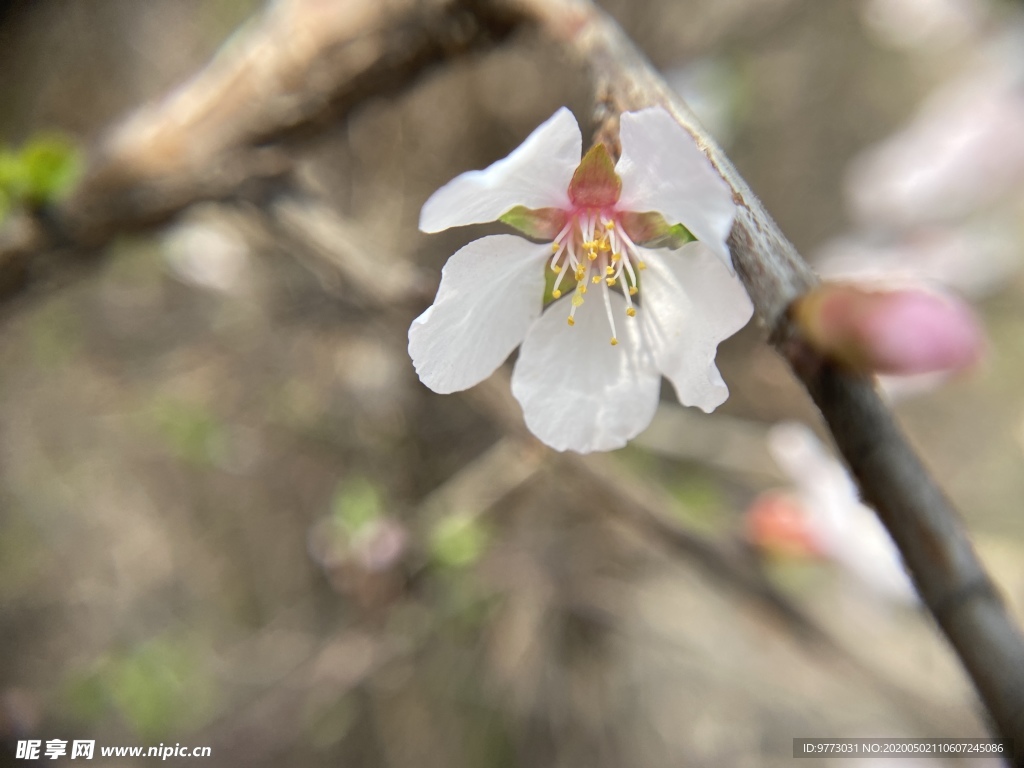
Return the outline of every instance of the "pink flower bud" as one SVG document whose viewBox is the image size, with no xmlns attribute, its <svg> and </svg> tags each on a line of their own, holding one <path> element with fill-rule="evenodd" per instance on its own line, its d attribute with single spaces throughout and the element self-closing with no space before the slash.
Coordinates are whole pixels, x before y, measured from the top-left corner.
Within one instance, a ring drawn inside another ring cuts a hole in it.
<svg viewBox="0 0 1024 768">
<path fill-rule="evenodd" d="M 960 300 L 920 289 L 905 289 L 886 291 L 871 291 L 848 284 L 826 283 L 795 302 L 792 312 L 797 325 L 815 348 L 848 366 L 859 370 L 893 374 L 912 374 L 963 369 L 978 361 L 984 348 L 983 333 L 970 308 Z"/>
<path fill-rule="evenodd" d="M 823 557 L 824 553 L 820 542 L 813 532 L 813 524 L 799 499 L 778 491 L 772 491 L 759 495 L 744 514 L 744 534 L 748 542 L 764 553 L 782 557 L 807 559 Z"/>
</svg>

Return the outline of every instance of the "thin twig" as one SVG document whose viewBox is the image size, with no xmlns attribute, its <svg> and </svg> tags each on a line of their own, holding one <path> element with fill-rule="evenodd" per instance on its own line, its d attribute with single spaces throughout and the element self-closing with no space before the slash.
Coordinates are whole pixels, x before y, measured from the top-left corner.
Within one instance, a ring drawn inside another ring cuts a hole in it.
<svg viewBox="0 0 1024 768">
<path fill-rule="evenodd" d="M 738 547 L 729 547 L 680 525 L 666 510 L 672 508 L 663 496 L 652 490 L 644 490 L 629 478 L 625 471 L 601 456 L 582 456 L 572 453 L 556 455 L 549 451 L 549 458 L 557 470 L 590 486 L 597 486 L 610 501 L 617 518 L 674 553 L 685 556 L 723 584 L 770 613 L 808 643 L 827 647 L 833 645 L 825 633 L 769 582 L 750 556 Z M 500 425 L 504 433 L 518 438 L 526 444 L 538 444 L 526 428 L 518 405 L 511 396 L 508 374 L 500 370 L 489 379 L 466 393 L 465 397 L 485 415 Z"/>
</svg>

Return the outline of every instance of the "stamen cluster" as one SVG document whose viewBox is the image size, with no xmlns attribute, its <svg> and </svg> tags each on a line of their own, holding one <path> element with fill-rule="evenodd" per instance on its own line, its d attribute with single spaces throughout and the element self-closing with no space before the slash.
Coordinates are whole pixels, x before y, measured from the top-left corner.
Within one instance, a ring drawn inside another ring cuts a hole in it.
<svg viewBox="0 0 1024 768">
<path fill-rule="evenodd" d="M 638 272 L 646 268 L 636 246 L 622 227 L 617 225 L 614 217 L 600 211 L 585 211 L 573 216 L 551 243 L 552 255 L 548 266 L 557 274 L 551 295 L 556 300 L 562 296 L 561 285 L 567 273 L 572 272 L 576 285 L 567 322 L 571 326 L 575 325 L 575 312 L 584 302 L 589 284 L 598 285 L 603 282 L 603 299 L 611 333 L 611 345 L 617 345 L 618 341 L 609 292 L 621 283 L 621 291 L 626 301 L 626 316 L 633 319 L 636 315 L 633 297 L 637 296 L 639 289 Z"/>
</svg>

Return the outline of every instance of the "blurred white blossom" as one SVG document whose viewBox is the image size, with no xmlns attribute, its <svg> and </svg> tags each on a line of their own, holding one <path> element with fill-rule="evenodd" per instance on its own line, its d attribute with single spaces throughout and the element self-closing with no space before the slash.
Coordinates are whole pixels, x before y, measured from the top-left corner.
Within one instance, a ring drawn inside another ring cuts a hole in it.
<svg viewBox="0 0 1024 768">
<path fill-rule="evenodd" d="M 727 59 L 720 57 L 707 57 L 679 66 L 666 69 L 663 73 L 665 80 L 681 97 L 716 141 L 725 146 L 729 145 L 734 135 L 736 126 L 735 122 L 740 78 Z"/>
<path fill-rule="evenodd" d="M 848 187 L 851 208 L 858 223 L 875 228 L 897 228 L 940 222 L 963 217 L 1024 188 L 1024 74 L 1017 59 L 1005 55 L 988 57 L 975 68 L 933 93 L 906 128 L 863 153 L 851 164 Z"/>
<path fill-rule="evenodd" d="M 969 39 L 985 21 L 987 6 L 986 0 L 864 0 L 860 9 L 864 25 L 876 40 L 885 45 L 898 49 L 933 48 L 948 48 Z"/>
<path fill-rule="evenodd" d="M 1000 289 L 1023 264 L 1021 214 L 1024 209 L 1024 19 L 1007 7 L 1001 26 L 992 24 L 993 5 L 983 0 L 871 0 L 862 6 L 869 29 L 885 29 L 922 43 L 921 54 L 937 50 L 928 40 L 967 41 L 951 79 L 934 91 L 904 128 L 861 153 L 848 168 L 846 191 L 853 228 L 820 247 L 814 262 L 822 275 L 830 279 L 858 281 L 889 290 L 922 287 L 958 292 L 977 299 Z M 882 381 L 889 394 L 910 394 L 925 391 L 943 380 L 943 375 Z"/>
<path fill-rule="evenodd" d="M 1024 207 L 1024 18 L 1008 11 L 998 33 L 957 22 L 963 32 L 972 34 L 970 53 L 963 56 L 951 78 L 932 93 L 905 127 L 854 157 L 847 172 L 846 195 L 854 225 L 851 231 L 823 245 L 816 261 L 823 275 L 835 279 L 873 279 L 900 286 L 922 281 L 949 287 L 977 298 L 998 288 L 1009 274 L 1021 266 L 1021 212 Z M 893 19 L 893 25 L 926 28 L 936 19 L 960 19 L 960 15 L 985 12 L 989 3 L 961 0 L 875 0 L 864 5 L 876 16 Z"/>
<path fill-rule="evenodd" d="M 905 287 L 925 285 L 951 287 L 970 297 L 980 297 L 990 293 L 1001 285 L 1006 278 L 1020 267 L 1020 242 L 1009 222 L 995 221 L 959 226 L 937 225 L 912 231 L 898 241 L 863 236 L 847 235 L 833 239 L 818 251 L 816 265 L 821 276 L 835 280 L 847 280 L 890 287 Z"/>
<path fill-rule="evenodd" d="M 163 238 L 163 251 L 168 268 L 181 280 L 203 288 L 227 293 L 238 290 L 248 266 L 249 246 L 237 232 L 228 226 L 209 221 L 191 221 L 174 226 Z"/>
</svg>

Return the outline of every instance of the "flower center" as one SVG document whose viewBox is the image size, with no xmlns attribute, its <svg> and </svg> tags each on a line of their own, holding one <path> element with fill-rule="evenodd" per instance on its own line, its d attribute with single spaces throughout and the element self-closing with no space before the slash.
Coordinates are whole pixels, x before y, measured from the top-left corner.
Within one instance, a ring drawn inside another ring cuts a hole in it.
<svg viewBox="0 0 1024 768">
<path fill-rule="evenodd" d="M 573 214 L 566 225 L 553 241 L 550 267 L 557 275 L 552 292 L 553 298 L 558 299 L 562 296 L 560 287 L 566 274 L 572 272 L 576 283 L 571 300 L 571 308 L 567 321 L 570 326 L 575 325 L 575 311 L 584 303 L 588 285 L 601 285 L 602 295 L 611 332 L 611 345 L 618 345 L 614 318 L 610 298 L 611 289 L 620 289 L 625 299 L 627 318 L 636 317 L 636 310 L 633 299 L 639 291 L 637 272 L 646 268 L 638 249 L 619 223 L 615 212 L 599 209 L 584 209 Z"/>
</svg>

